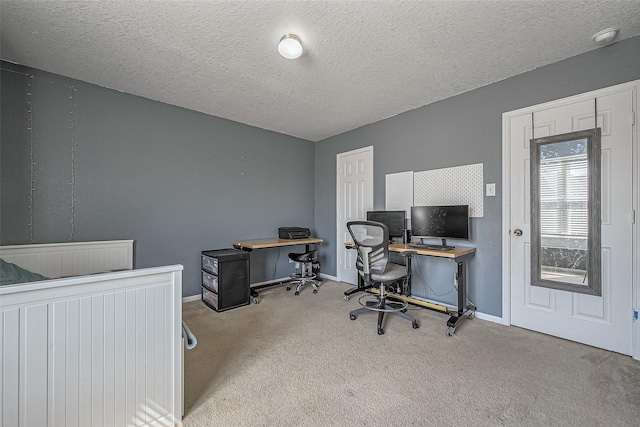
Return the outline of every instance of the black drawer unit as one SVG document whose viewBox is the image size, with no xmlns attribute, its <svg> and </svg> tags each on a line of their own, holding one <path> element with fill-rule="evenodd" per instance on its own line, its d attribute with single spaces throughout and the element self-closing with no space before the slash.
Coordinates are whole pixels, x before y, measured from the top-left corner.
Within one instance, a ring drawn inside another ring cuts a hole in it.
<svg viewBox="0 0 640 427">
<path fill-rule="evenodd" d="M 249 253 L 241 250 L 230 248 L 225 249 L 210 250 L 201 252 L 202 294 L 202 301 L 211 308 L 219 312 L 250 304 L 249 265 Z"/>
</svg>

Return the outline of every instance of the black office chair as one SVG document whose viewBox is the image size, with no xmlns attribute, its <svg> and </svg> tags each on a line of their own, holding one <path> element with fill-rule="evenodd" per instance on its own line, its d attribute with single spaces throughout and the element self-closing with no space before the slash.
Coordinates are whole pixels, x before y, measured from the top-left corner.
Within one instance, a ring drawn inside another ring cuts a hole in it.
<svg viewBox="0 0 640 427">
<path fill-rule="evenodd" d="M 317 275 L 314 271 L 314 266 L 318 264 L 317 249 L 302 253 L 289 253 L 288 256 L 292 261 L 296 263 L 296 267 L 300 266 L 300 270 L 292 274 L 291 277 L 293 281 L 288 283 L 286 289 L 288 292 L 294 286 L 296 286 L 295 295 L 299 295 L 301 288 L 305 285 L 309 284 L 313 286 L 313 293 L 317 293 L 318 287 L 318 282 L 316 279 Z"/>
<path fill-rule="evenodd" d="M 387 226 L 381 223 L 370 221 L 352 221 L 347 223 L 347 228 L 353 239 L 357 253 L 356 267 L 366 286 L 376 286 L 380 289 L 378 294 L 366 294 L 360 297 L 359 302 L 363 307 L 349 312 L 350 320 L 355 320 L 358 314 L 369 311 L 378 312 L 378 318 L 377 331 L 379 335 L 385 334 L 382 326 L 384 314 L 388 313 L 403 318 L 412 322 L 412 327 L 416 330 L 419 326 L 415 319 L 405 313 L 408 303 L 402 299 L 386 294 L 385 286 L 401 281 L 408 281 L 410 274 L 406 266 L 389 262 L 389 232 Z M 401 253 L 402 257 L 415 254 L 415 250 Z"/>
</svg>

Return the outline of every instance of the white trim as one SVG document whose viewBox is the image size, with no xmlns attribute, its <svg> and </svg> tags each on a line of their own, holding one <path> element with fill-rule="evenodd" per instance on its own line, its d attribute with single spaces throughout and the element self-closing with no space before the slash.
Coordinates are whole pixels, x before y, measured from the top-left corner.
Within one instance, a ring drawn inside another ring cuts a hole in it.
<svg viewBox="0 0 640 427">
<path fill-rule="evenodd" d="M 197 301 L 201 300 L 201 294 L 197 294 L 195 295 L 184 297 L 182 299 L 182 303 L 186 303 L 190 302 Z"/>
<path fill-rule="evenodd" d="M 265 281 L 261 282 L 251 283 L 251 285 L 250 285 L 252 288 L 258 286 L 278 283 L 291 280 L 291 276 L 286 276 L 284 277 Z"/>
<path fill-rule="evenodd" d="M 633 255 L 632 278 L 633 282 L 632 287 L 633 303 L 635 311 L 640 309 L 640 256 L 637 249 L 640 239 L 639 221 L 640 177 L 640 149 L 639 145 L 640 137 L 637 114 L 640 109 L 638 93 L 640 86 L 640 80 L 633 81 L 569 97 L 508 112 L 502 114 L 502 232 L 502 324 L 511 325 L 510 284 L 511 269 L 510 220 L 511 215 L 510 186 L 510 179 L 511 171 L 510 167 L 509 124 L 511 118 L 572 103 L 580 102 L 623 92 L 632 91 L 633 99 L 632 109 L 637 117 L 632 132 L 633 162 L 633 174 L 632 205 L 636 212 L 636 221 L 633 228 L 633 238 L 632 245 Z M 632 325 L 632 357 L 640 361 L 640 322 L 636 321 Z"/>
<path fill-rule="evenodd" d="M 369 173 L 369 180 L 371 184 L 370 189 L 371 203 L 373 208 L 374 184 L 374 174 L 373 154 L 374 146 L 368 146 L 346 152 L 336 154 L 336 224 L 336 263 L 337 281 L 341 281 L 340 268 L 339 264 L 340 260 L 340 251 L 343 250 L 342 243 L 343 245 L 340 227 L 340 210 L 339 212 L 340 204 L 339 200 L 340 192 L 340 181 L 339 172 L 340 158 L 361 153 L 368 153 L 370 166 Z"/>
<path fill-rule="evenodd" d="M 503 318 L 496 316 L 476 311 L 475 313 L 475 317 L 481 320 L 489 321 L 495 323 L 501 324 L 505 324 Z"/>
<path fill-rule="evenodd" d="M 324 273 L 321 273 L 319 274 L 321 278 L 330 280 L 338 282 L 340 282 L 336 276 L 329 275 Z"/>
<path fill-rule="evenodd" d="M 510 123 L 511 113 L 503 113 L 502 118 L 502 200 L 503 204 L 502 209 L 502 278 L 502 323 L 507 326 L 511 325 L 510 309 L 511 293 L 510 277 L 511 273 L 511 255 L 510 232 L 511 201 L 510 197 L 511 193 L 511 185 L 510 178 L 511 174 L 510 161 L 511 156 L 510 137 Z"/>
<path fill-rule="evenodd" d="M 638 123 L 638 113 L 640 109 L 640 79 L 630 83 L 632 87 L 632 103 L 633 121 L 632 138 L 633 164 L 632 168 L 634 177 L 632 186 L 633 190 L 632 206 L 635 212 L 635 222 L 633 227 L 632 244 L 632 256 L 634 261 L 633 266 L 632 277 L 633 285 L 632 289 L 633 309 L 639 312 L 640 308 L 640 254 L 638 250 L 640 243 L 640 222 L 638 217 L 640 213 L 640 126 Z M 638 320 L 634 320 L 632 327 L 633 336 L 632 341 L 632 357 L 637 360 L 640 360 L 640 326 Z"/>
<path fill-rule="evenodd" d="M 495 323 L 503 324 L 503 319 L 497 316 L 491 315 L 486 313 L 480 312 L 476 310 L 474 313 L 474 317 L 483 320 L 489 321 Z M 446 307 L 452 311 L 457 311 L 457 306 L 453 305 L 454 304 L 445 303 L 438 301 L 422 297 L 416 296 L 410 296 L 414 299 L 426 302 L 435 304 Z M 429 307 L 424 309 L 429 310 Z M 439 311 L 435 310 L 437 312 Z"/>
</svg>

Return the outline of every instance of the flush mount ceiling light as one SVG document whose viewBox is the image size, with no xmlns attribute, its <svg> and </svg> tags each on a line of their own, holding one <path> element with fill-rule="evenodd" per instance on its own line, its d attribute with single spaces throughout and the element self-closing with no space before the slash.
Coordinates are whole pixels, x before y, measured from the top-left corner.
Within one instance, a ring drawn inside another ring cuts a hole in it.
<svg viewBox="0 0 640 427">
<path fill-rule="evenodd" d="M 616 38 L 618 34 L 619 30 L 618 28 L 607 28 L 593 35 L 592 38 L 595 44 L 599 46 L 605 45 L 612 42 Z"/>
<path fill-rule="evenodd" d="M 303 51 L 300 38 L 293 34 L 285 34 L 281 39 L 278 45 L 278 51 L 284 58 L 291 59 L 296 59 L 301 56 Z"/>
</svg>

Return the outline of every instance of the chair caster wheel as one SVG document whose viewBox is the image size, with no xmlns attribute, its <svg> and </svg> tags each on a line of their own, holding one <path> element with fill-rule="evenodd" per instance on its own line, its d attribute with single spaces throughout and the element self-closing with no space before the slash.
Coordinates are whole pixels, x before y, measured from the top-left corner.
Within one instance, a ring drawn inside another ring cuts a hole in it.
<svg viewBox="0 0 640 427">
<path fill-rule="evenodd" d="M 417 322 L 413 322 L 412 324 L 412 328 L 414 329 L 418 329 L 419 328 L 419 324 Z"/>
<path fill-rule="evenodd" d="M 313 292 L 315 294 L 317 294 L 317 289 L 314 289 Z"/>
<path fill-rule="evenodd" d="M 254 297 L 253 300 L 254 304 L 258 304 L 259 303 L 259 299 L 258 297 Z"/>
<path fill-rule="evenodd" d="M 347 295 L 345 295 L 344 298 L 345 301 L 349 301 L 349 296 Z"/>
<path fill-rule="evenodd" d="M 468 316 L 468 319 L 473 319 L 475 316 L 475 312 L 471 312 Z"/>
<path fill-rule="evenodd" d="M 452 327 L 448 327 L 446 332 L 446 336 L 448 336 L 450 337 L 454 335 L 455 329 Z"/>
<path fill-rule="evenodd" d="M 356 316 L 352 314 L 350 314 L 350 320 L 356 320 Z"/>
<path fill-rule="evenodd" d="M 384 333 L 383 329 L 381 328 L 380 327 L 377 331 L 378 335 L 383 335 Z"/>
<path fill-rule="evenodd" d="M 295 293 L 296 296 L 300 294 L 299 293 L 297 290 Z"/>
<path fill-rule="evenodd" d="M 287 286 L 286 289 L 286 291 L 290 291 L 291 289 L 291 287 Z"/>
</svg>

